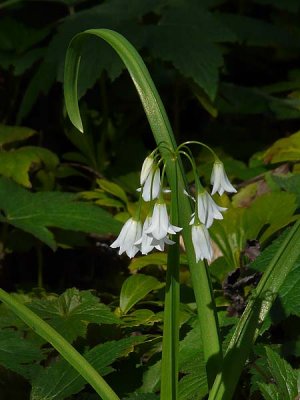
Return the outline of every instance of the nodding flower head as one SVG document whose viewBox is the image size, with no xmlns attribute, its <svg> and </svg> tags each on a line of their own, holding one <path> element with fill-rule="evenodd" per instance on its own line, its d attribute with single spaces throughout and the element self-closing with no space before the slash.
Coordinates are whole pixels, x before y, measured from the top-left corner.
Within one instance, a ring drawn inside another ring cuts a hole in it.
<svg viewBox="0 0 300 400">
<path fill-rule="evenodd" d="M 227 192 L 236 193 L 236 190 L 230 182 L 226 174 L 223 163 L 221 161 L 217 160 L 216 162 L 215 160 L 213 167 L 210 181 L 213 186 L 211 194 L 214 195 L 217 191 L 221 196 L 225 191 Z"/>
<path fill-rule="evenodd" d="M 150 225 L 146 231 L 146 233 L 152 235 L 153 238 L 158 240 L 158 241 L 164 238 L 169 234 L 175 234 L 183 229 L 171 224 L 168 216 L 166 204 L 161 201 L 157 201 L 154 207 Z"/>
<path fill-rule="evenodd" d="M 140 249 L 135 243 L 139 240 L 142 234 L 142 226 L 141 222 L 134 219 L 130 218 L 123 226 L 119 235 L 115 241 L 111 245 L 112 248 L 119 248 L 119 253 L 121 256 L 125 251 L 129 258 L 133 258 Z"/>
<path fill-rule="evenodd" d="M 150 155 L 144 160 L 140 176 L 140 180 L 141 188 L 137 190 L 142 191 L 142 196 L 143 200 L 147 202 L 152 200 L 158 198 L 159 194 L 160 194 L 161 188 L 160 170 L 154 159 L 152 155 Z"/>
<path fill-rule="evenodd" d="M 206 259 L 211 262 L 213 255 L 213 251 L 209 234 L 207 229 L 204 224 L 199 223 L 195 223 L 192 227 L 192 242 L 194 247 L 196 260 L 197 262 L 200 260 Z"/>
<path fill-rule="evenodd" d="M 143 225 L 143 229 L 141 238 L 134 244 L 138 246 L 139 246 L 142 254 L 147 254 L 153 250 L 154 248 L 160 251 L 164 251 L 165 245 L 166 244 L 171 245 L 175 243 L 175 242 L 171 240 L 166 236 L 159 240 L 154 238 L 151 233 L 149 234 L 146 233 L 151 224 L 152 219 L 149 215 L 145 220 L 144 224 Z"/>
<path fill-rule="evenodd" d="M 160 169 L 157 166 L 153 165 L 146 179 L 142 188 L 142 196 L 145 202 L 155 199 L 159 196 L 161 189 Z"/>
<path fill-rule="evenodd" d="M 151 155 L 147 157 L 146 157 L 143 163 L 141 172 L 140 177 L 140 183 L 142 186 L 145 182 L 153 167 L 154 163 L 154 159 Z"/>
<path fill-rule="evenodd" d="M 221 212 L 223 212 L 227 210 L 227 208 L 222 207 L 216 204 L 215 202 L 206 190 L 201 191 L 203 192 L 198 193 L 197 200 L 197 209 L 196 211 L 201 222 L 208 228 L 212 225 L 214 219 L 223 219 L 223 216 Z"/>
</svg>

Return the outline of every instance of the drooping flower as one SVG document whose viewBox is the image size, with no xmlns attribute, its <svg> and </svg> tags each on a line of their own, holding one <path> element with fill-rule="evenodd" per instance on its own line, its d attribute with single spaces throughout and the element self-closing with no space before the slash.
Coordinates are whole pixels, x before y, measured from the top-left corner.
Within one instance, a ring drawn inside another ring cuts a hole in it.
<svg viewBox="0 0 300 400">
<path fill-rule="evenodd" d="M 146 157 L 143 163 L 140 176 L 140 183 L 142 186 L 145 182 L 149 174 L 153 167 L 154 161 L 154 159 L 151 155 Z"/>
<path fill-rule="evenodd" d="M 135 244 L 140 238 L 142 234 L 142 226 L 141 222 L 134 219 L 130 218 L 123 226 L 119 235 L 115 241 L 109 247 L 115 248 L 119 248 L 119 256 L 125 252 L 130 258 L 134 257 L 140 248 Z"/>
<path fill-rule="evenodd" d="M 149 227 L 151 223 L 151 217 L 149 216 L 148 215 L 144 222 L 143 226 L 142 233 L 141 237 L 135 242 L 135 245 L 139 247 L 141 251 L 142 254 L 145 255 L 152 251 L 155 246 L 152 244 L 153 238 L 153 237 L 147 234 L 146 231 Z"/>
<path fill-rule="evenodd" d="M 160 200 L 156 203 L 154 207 L 150 225 L 145 232 L 147 234 L 158 240 L 160 240 L 167 237 L 168 234 L 175 234 L 183 229 L 171 224 L 169 220 L 169 216 L 168 216 L 166 204 Z"/>
<path fill-rule="evenodd" d="M 210 262 L 213 256 L 213 251 L 209 234 L 207 229 L 204 224 L 199 223 L 195 223 L 192 227 L 192 240 L 195 252 L 196 259 L 197 263 L 200 260 L 206 259 Z"/>
<path fill-rule="evenodd" d="M 159 240 L 158 240 L 154 238 L 152 240 L 152 244 L 156 249 L 160 251 L 164 251 L 165 245 L 165 244 L 170 245 L 176 244 L 175 243 L 175 242 L 171 240 L 170 240 L 168 236 L 167 236 L 163 238 Z"/>
<path fill-rule="evenodd" d="M 219 220 L 223 219 L 223 215 L 220 213 L 227 210 L 227 208 L 222 207 L 216 204 L 215 202 L 206 190 L 201 191 L 203 192 L 198 193 L 197 200 L 197 210 L 198 216 L 201 222 L 208 228 L 212 225 L 214 219 L 218 219 Z"/>
<path fill-rule="evenodd" d="M 142 196 L 144 200 L 146 202 L 157 198 L 159 194 L 161 189 L 160 170 L 157 166 L 153 165 L 152 165 L 151 169 L 147 177 L 144 182 L 144 184 L 142 187 Z"/>
<path fill-rule="evenodd" d="M 213 186 L 211 194 L 214 195 L 217 191 L 221 196 L 225 191 L 227 192 L 236 193 L 236 190 L 230 182 L 226 174 L 223 163 L 221 161 L 217 160 L 216 162 L 215 160 L 213 167 L 210 181 Z"/>
<path fill-rule="evenodd" d="M 143 229 L 141 238 L 136 242 L 135 241 L 135 245 L 139 247 L 142 254 L 145 255 L 152 251 L 155 248 L 160 251 L 164 251 L 165 245 L 166 244 L 171 245 L 175 243 L 174 241 L 170 240 L 167 236 L 159 240 L 154 238 L 151 234 L 147 234 L 146 232 L 149 227 L 151 224 L 151 217 L 148 216 L 145 221 L 143 225 Z"/>
</svg>

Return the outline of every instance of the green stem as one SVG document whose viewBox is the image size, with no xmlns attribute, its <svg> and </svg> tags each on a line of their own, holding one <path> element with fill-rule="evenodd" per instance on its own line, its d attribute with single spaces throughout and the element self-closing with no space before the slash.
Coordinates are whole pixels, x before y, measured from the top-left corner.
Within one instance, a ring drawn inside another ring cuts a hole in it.
<svg viewBox="0 0 300 400">
<path fill-rule="evenodd" d="M 178 358 L 179 336 L 179 248 L 178 239 L 176 236 L 176 243 L 169 248 L 168 253 L 167 271 L 164 313 L 163 345 L 162 350 L 161 385 L 160 400 L 176 400 L 178 395 Z"/>
<path fill-rule="evenodd" d="M 179 272 L 179 248 L 178 235 L 171 237 L 176 243 L 168 248 L 168 254 L 165 300 L 164 315 L 163 339 L 162 356 L 161 379 L 161 385 L 160 400 L 177 400 L 178 394 L 178 360 L 179 338 L 179 315 L 180 295 Z M 177 191 L 174 191 L 172 195 L 171 220 L 172 224 L 178 225 L 178 217 L 179 213 L 177 195 Z"/>
<path fill-rule="evenodd" d="M 4 303 L 21 319 L 35 332 L 51 344 L 79 373 L 95 390 L 103 400 L 119 400 L 119 398 L 98 373 L 80 353 L 68 342 L 49 325 L 34 313 L 27 307 L 5 291 L 0 288 L 0 300 Z"/>
</svg>

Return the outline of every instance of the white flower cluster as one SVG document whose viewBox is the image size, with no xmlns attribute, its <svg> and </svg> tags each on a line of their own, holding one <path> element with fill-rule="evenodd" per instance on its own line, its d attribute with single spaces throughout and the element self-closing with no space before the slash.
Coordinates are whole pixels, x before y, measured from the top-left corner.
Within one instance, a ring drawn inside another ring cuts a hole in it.
<svg viewBox="0 0 300 400">
<path fill-rule="evenodd" d="M 157 199 L 153 209 L 152 215 L 146 218 L 143 227 L 141 221 L 131 218 L 125 223 L 117 239 L 110 246 L 114 248 L 119 247 L 119 254 L 126 253 L 130 258 L 134 257 L 138 251 L 145 255 L 152 251 L 154 248 L 160 251 L 164 251 L 165 245 L 175 244 L 169 238 L 169 234 L 175 234 L 183 229 L 171 224 L 169 218 L 165 202 L 160 198 L 161 186 L 160 170 L 152 156 L 148 156 L 143 163 L 140 179 L 140 181 L 143 201 L 149 201 Z"/>
<path fill-rule="evenodd" d="M 212 224 L 214 219 L 223 219 L 222 212 L 226 211 L 226 208 L 217 205 L 207 191 L 204 189 L 197 194 L 196 207 L 195 213 L 192 216 L 190 223 L 192 226 L 192 240 L 195 252 L 196 261 L 206 259 L 211 262 L 213 255 L 213 251 L 210 238 L 208 231 Z M 213 186 L 211 194 L 214 195 L 217 191 L 221 196 L 225 191 L 235 193 L 236 189 L 231 184 L 227 176 L 222 162 L 218 160 L 214 164 L 211 176 L 211 183 Z"/>
<path fill-rule="evenodd" d="M 156 200 L 152 213 L 145 220 L 143 224 L 139 219 L 131 218 L 125 223 L 118 237 L 111 245 L 112 248 L 119 248 L 119 255 L 125 253 L 131 258 L 135 256 L 139 250 L 144 255 L 152 251 L 154 248 L 163 252 L 166 244 L 170 245 L 175 243 L 168 237 L 181 231 L 181 228 L 171 224 L 168 214 L 166 205 L 161 195 L 162 188 L 161 181 L 160 170 L 153 156 L 149 155 L 145 160 L 142 167 L 140 178 L 141 189 L 140 189 L 143 200 L 148 201 Z M 192 226 L 192 240 L 197 261 L 205 259 L 211 260 L 213 256 L 213 252 L 208 229 L 212 224 L 214 219 L 223 219 L 222 213 L 227 209 L 216 204 L 207 191 L 203 189 L 197 194 L 195 211 L 192 215 L 190 223 Z M 225 172 L 223 163 L 218 160 L 214 164 L 211 176 L 212 191 L 212 195 L 217 192 L 221 195 L 225 192 L 237 192 L 231 184 Z"/>
</svg>

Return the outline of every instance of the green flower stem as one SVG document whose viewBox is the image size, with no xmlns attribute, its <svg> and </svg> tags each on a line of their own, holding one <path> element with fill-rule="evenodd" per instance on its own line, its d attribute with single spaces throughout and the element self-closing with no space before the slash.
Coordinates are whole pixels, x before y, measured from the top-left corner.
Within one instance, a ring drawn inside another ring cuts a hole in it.
<svg viewBox="0 0 300 400">
<path fill-rule="evenodd" d="M 160 400 L 176 400 L 178 396 L 178 360 L 179 338 L 179 294 L 180 290 L 179 281 L 179 248 L 178 237 L 174 237 L 175 244 L 169 247 L 168 253 L 166 288 L 164 314 L 163 337 L 162 355 L 161 374 L 161 385 Z"/>
<path fill-rule="evenodd" d="M 161 377 L 161 385 L 160 400 L 177 400 L 178 396 L 178 362 L 179 340 L 179 317 L 180 295 L 179 272 L 179 247 L 178 234 L 171 237 L 175 242 L 175 244 L 169 247 L 168 252 L 167 269 L 166 286 L 164 312 L 163 339 L 162 354 Z M 177 226 L 179 221 L 178 208 L 177 191 L 175 191 L 172 196 L 171 213 L 171 223 Z M 173 163 L 176 170 L 176 163 Z"/>
<path fill-rule="evenodd" d="M 285 279 L 300 255 L 300 219 L 295 224 L 267 267 L 256 289 L 253 293 L 231 339 L 224 358 L 223 370 L 217 376 L 210 393 L 209 400 L 228 400 L 232 399 L 239 378 L 252 347 L 259 333 L 260 328 L 271 307 L 275 300 L 279 290 Z"/>
<path fill-rule="evenodd" d="M 106 29 L 92 29 L 76 35 L 72 40 L 67 51 L 65 64 L 64 87 L 65 99 L 67 111 L 73 124 L 83 133 L 83 127 L 78 106 L 77 83 L 80 61 L 81 49 L 87 37 L 91 35 L 101 38 L 111 45 L 121 58 L 126 66 L 136 88 L 142 103 L 152 131 L 163 158 L 168 161 L 171 156 L 169 148 L 175 157 L 177 145 L 167 116 L 164 107 L 147 69 L 143 61 L 133 46 L 121 35 L 116 32 Z M 191 273 L 201 327 L 204 355 L 207 365 L 208 383 L 212 382 L 221 367 L 222 355 L 215 308 L 207 270 L 203 262 L 196 262 L 189 223 L 192 211 L 190 201 L 183 191 L 186 186 L 185 177 L 180 159 L 178 159 L 179 168 L 178 177 L 173 163 L 167 162 L 166 172 L 172 192 L 178 189 L 178 206 L 180 210 L 179 222 L 183 229 L 183 235 Z"/>
<path fill-rule="evenodd" d="M 49 325 L 28 308 L 2 289 L 0 289 L 0 300 L 4 303 L 21 319 L 35 332 L 51 344 L 66 360 L 69 364 L 73 366 L 78 372 L 95 390 L 103 400 L 119 400 L 119 398 L 106 382 L 81 354 L 68 342 Z"/>
</svg>

